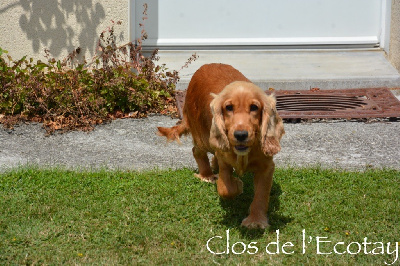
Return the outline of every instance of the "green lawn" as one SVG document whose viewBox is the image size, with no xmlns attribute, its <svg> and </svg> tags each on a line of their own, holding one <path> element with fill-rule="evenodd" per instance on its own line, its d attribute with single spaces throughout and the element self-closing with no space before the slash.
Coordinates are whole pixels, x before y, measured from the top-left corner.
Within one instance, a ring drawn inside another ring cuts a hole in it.
<svg viewBox="0 0 400 266">
<path fill-rule="evenodd" d="M 51 169 L 26 168 L 0 174 L 0 264 L 195 264 L 310 264 L 328 265 L 359 264 L 399 264 L 400 220 L 400 172 L 392 170 L 368 170 L 364 172 L 351 172 L 313 168 L 299 169 L 276 169 L 270 207 L 270 229 L 265 231 L 240 228 L 240 222 L 246 215 L 253 193 L 251 175 L 244 177 L 245 192 L 234 201 L 221 201 L 217 195 L 215 185 L 201 182 L 193 176 L 193 171 L 189 169 L 174 171 L 129 172 L 115 171 L 79 172 Z"/>
</svg>

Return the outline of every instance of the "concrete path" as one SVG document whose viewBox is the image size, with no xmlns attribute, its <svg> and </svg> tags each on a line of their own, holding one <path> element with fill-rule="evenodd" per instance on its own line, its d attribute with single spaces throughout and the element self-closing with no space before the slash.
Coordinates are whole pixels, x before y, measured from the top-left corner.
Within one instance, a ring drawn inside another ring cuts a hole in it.
<svg viewBox="0 0 400 266">
<path fill-rule="evenodd" d="M 0 127 L 0 171 L 27 164 L 34 164 L 42 166 L 60 166 L 68 168 L 98 169 L 102 167 L 127 170 L 139 170 L 159 168 L 167 168 L 196 167 L 191 151 L 191 142 L 190 137 L 180 146 L 174 143 L 167 145 L 165 140 L 155 135 L 157 126 L 173 126 L 178 121 L 164 116 L 153 116 L 145 119 L 133 119 L 117 120 L 105 125 L 100 125 L 91 133 L 73 132 L 46 137 L 44 131 L 39 124 L 33 124 L 17 126 L 14 130 L 5 130 Z M 180 72 L 181 80 L 178 85 L 178 89 L 185 89 L 192 75 L 203 63 L 222 62 L 233 65 L 251 80 L 263 88 L 288 89 L 308 89 L 313 86 L 323 89 L 373 87 L 400 87 L 400 75 L 386 60 L 382 51 L 374 50 L 300 50 L 280 51 L 234 50 L 232 51 L 197 51 L 200 58 L 185 69 Z M 358 122 L 338 122 L 334 123 L 285 124 L 286 134 L 282 140 L 282 151 L 275 158 L 278 167 L 317 165 L 353 169 L 364 169 L 368 167 L 388 167 L 400 169 L 400 122 L 367 124 Z M 162 51 L 160 63 L 165 63 L 169 69 L 178 69 L 182 66 L 193 51 Z M 400 91 L 393 91 L 400 99 Z"/>
<path fill-rule="evenodd" d="M 328 89 L 364 88 L 383 87 L 400 87 L 400 74 L 387 60 L 383 51 L 375 50 L 326 49 L 310 50 L 304 49 L 300 50 L 216 50 L 212 51 L 204 50 L 159 51 L 160 63 L 164 63 L 170 69 L 179 70 L 193 52 L 200 57 L 188 66 L 180 71 L 181 79 L 177 85 L 178 89 L 185 90 L 192 75 L 202 64 L 221 62 L 232 65 L 240 71 L 253 82 L 264 89 L 273 88 L 278 90 L 305 89 L 315 88 Z"/>
<path fill-rule="evenodd" d="M 0 129 L 0 171 L 27 164 L 33 164 L 43 166 L 60 166 L 72 169 L 98 169 L 104 167 L 112 169 L 133 170 L 141 170 L 159 168 L 163 169 L 187 167 L 195 169 L 196 165 L 191 152 L 191 141 L 190 137 L 182 139 L 183 144 L 179 145 L 175 143 L 166 144 L 165 140 L 155 134 L 157 126 L 172 126 L 178 121 L 165 116 L 152 116 L 145 119 L 126 119 L 116 120 L 108 124 L 97 126 L 95 130 L 89 133 L 81 132 L 72 132 L 45 137 L 45 133 L 40 124 L 19 125 L 13 130 Z M 400 169 L 400 122 L 379 122 L 368 124 L 360 122 L 332 122 L 326 123 L 320 122 L 316 123 L 285 124 L 286 134 L 282 140 L 282 151 L 275 158 L 278 167 L 318 165 L 325 167 L 330 167 L 350 169 L 364 169 L 368 167 L 386 167 Z"/>
</svg>

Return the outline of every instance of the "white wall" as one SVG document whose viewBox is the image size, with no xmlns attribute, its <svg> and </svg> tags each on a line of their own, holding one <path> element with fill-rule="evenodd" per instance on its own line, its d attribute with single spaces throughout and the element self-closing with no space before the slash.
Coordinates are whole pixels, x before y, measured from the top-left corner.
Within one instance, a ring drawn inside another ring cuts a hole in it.
<svg viewBox="0 0 400 266">
<path fill-rule="evenodd" d="M 399 71 L 400 71 L 400 1 L 398 0 L 392 0 L 391 20 L 390 37 L 390 46 L 389 55 L 388 57 L 393 66 Z"/>
<path fill-rule="evenodd" d="M 119 42 L 124 43 L 129 41 L 129 0 L 106 1 L 101 0 L 3 0 L 0 3 L 0 48 L 7 50 L 14 59 L 18 59 L 25 55 L 38 59 L 44 59 L 44 48 L 48 48 L 54 57 L 61 59 L 74 49 L 80 47 L 86 58 L 92 58 L 99 34 L 110 25 L 111 20 L 121 20 L 123 24 L 115 28 Z M 392 0 L 390 47 L 388 58 L 395 67 L 400 71 L 400 0 Z"/>
</svg>

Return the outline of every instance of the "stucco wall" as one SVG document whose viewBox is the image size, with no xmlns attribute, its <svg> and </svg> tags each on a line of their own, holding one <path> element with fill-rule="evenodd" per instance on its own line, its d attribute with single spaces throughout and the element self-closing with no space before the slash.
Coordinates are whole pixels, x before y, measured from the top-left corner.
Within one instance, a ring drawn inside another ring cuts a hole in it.
<svg viewBox="0 0 400 266">
<path fill-rule="evenodd" d="M 399 71 L 400 71 L 400 1 L 398 0 L 392 0 L 391 21 L 390 38 L 389 55 L 389 59 L 393 66 Z"/>
<path fill-rule="evenodd" d="M 117 21 L 121 20 L 122 24 L 114 28 L 119 42 L 129 42 L 128 19 L 129 14 L 128 5 L 128 1 L 74 0 L 2 0 L 0 3 L 0 48 L 10 51 L 9 53 L 14 59 L 18 59 L 25 55 L 38 59 L 44 59 L 44 48 L 48 48 L 53 56 L 58 59 L 62 59 L 71 51 L 78 47 L 82 48 L 80 53 L 89 59 L 93 56 L 97 41 L 100 34 L 106 28 L 111 25 L 111 20 Z"/>
</svg>

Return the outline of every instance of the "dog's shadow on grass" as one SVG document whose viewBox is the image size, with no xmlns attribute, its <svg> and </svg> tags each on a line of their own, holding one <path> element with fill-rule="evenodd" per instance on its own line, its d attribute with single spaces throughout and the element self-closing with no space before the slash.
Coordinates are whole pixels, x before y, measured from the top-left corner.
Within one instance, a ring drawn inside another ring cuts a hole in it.
<svg viewBox="0 0 400 266">
<path fill-rule="evenodd" d="M 249 212 L 249 208 L 254 196 L 253 176 L 251 174 L 247 174 L 240 179 L 243 181 L 243 193 L 234 199 L 230 200 L 225 200 L 220 198 L 220 203 L 225 212 L 225 214 L 222 223 L 229 228 L 237 228 L 241 233 L 243 237 L 251 239 L 253 238 L 260 237 L 264 234 L 265 230 L 258 229 L 248 229 L 241 226 L 241 223 L 244 218 L 248 216 Z M 282 193 L 279 183 L 274 181 L 271 189 L 268 215 L 270 226 L 266 230 L 273 231 L 284 228 L 287 224 L 293 220 L 293 218 L 284 216 L 279 213 L 280 206 L 280 202 L 279 198 Z"/>
</svg>

